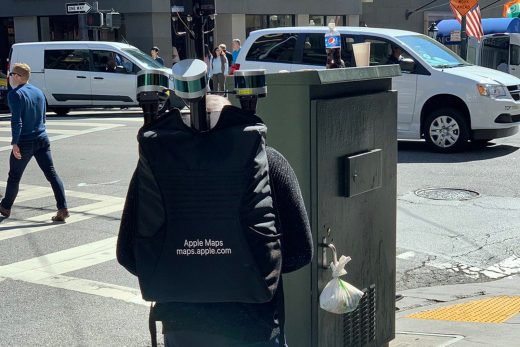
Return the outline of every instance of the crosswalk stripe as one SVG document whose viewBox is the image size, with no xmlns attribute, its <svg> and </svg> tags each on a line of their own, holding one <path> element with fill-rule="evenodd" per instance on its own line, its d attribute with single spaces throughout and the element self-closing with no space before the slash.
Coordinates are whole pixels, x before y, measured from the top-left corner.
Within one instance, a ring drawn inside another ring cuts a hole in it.
<svg viewBox="0 0 520 347">
<path fill-rule="evenodd" d="M 63 126 L 70 126 L 75 127 L 73 126 L 84 127 L 89 127 L 102 128 L 108 126 L 122 126 L 122 124 L 112 124 L 108 123 L 92 122 L 84 122 L 72 120 L 68 121 L 64 121 L 53 120 L 49 121 L 48 121 L 46 125 L 47 127 L 56 125 Z"/>
<path fill-rule="evenodd" d="M 46 197 L 53 194 L 51 188 L 43 187 L 35 187 L 32 189 L 24 189 L 22 185 L 20 185 L 20 189 L 16 200 L 17 203 Z M 0 182 L 0 186 L 3 186 L 2 185 Z M 4 188 L 6 186 L 4 185 L 3 185 Z"/>
<path fill-rule="evenodd" d="M 122 124 L 105 123 L 89 122 L 61 121 L 51 121 L 46 125 L 51 127 L 48 131 L 49 134 L 59 134 L 54 136 L 49 136 L 49 139 L 51 142 L 71 137 L 76 136 L 82 135 L 94 132 L 101 131 L 109 130 L 118 127 L 122 127 L 126 125 Z M 62 126 L 79 127 L 91 127 L 89 128 L 80 130 L 76 129 L 73 130 L 69 129 L 64 129 L 62 130 L 54 128 L 54 125 Z M 4 122 L 0 122 L 0 131 L 10 131 L 10 127 L 7 127 L 8 122 L 2 121 Z M 0 138 L 0 142 L 11 142 L 11 137 L 2 136 Z M 0 147 L 0 151 L 8 151 L 12 149 L 11 145 Z"/>
<path fill-rule="evenodd" d="M 16 201 L 19 202 L 20 197 L 28 197 L 24 200 L 30 200 L 32 195 L 39 196 L 42 194 L 46 193 L 46 196 L 53 196 L 52 188 L 27 184 L 20 184 L 19 187 L 20 190 L 18 195 Z M 85 199 L 96 200 L 100 201 L 104 200 L 108 200 L 119 199 L 123 200 L 123 198 L 113 197 L 113 196 L 83 192 L 78 191 L 66 190 L 66 196 L 68 196 Z M 4 181 L 0 181 L 0 187 L 6 188 L 7 182 Z M 38 193 L 32 193 L 36 191 Z"/>
<path fill-rule="evenodd" d="M 51 128 L 47 128 L 46 131 L 48 133 L 70 134 L 73 135 L 78 134 L 82 131 L 81 130 L 63 129 Z M 11 129 L 4 128 L 0 128 L 0 132 L 11 132 Z M 0 137 L 0 140 L 5 139 L 10 139 L 10 137 Z"/>
<path fill-rule="evenodd" d="M 83 293 L 116 299 L 136 304 L 147 305 L 147 303 L 141 299 L 140 291 L 136 289 L 90 280 L 65 276 L 63 274 L 99 264 L 115 259 L 115 250 L 117 238 L 113 237 L 103 240 L 97 241 L 61 251 L 7 265 L 0 266 L 0 278 L 6 278 L 59 288 L 71 290 Z"/>
<path fill-rule="evenodd" d="M 141 298 L 140 290 L 132 288 L 101 282 L 85 279 L 71 277 L 60 275 L 54 275 L 56 276 L 49 277 L 36 281 L 32 281 L 32 283 L 48 286 L 61 289 L 65 289 L 87 294 L 110 298 L 130 303 L 148 306 L 151 304 L 145 301 Z"/>
<path fill-rule="evenodd" d="M 115 259 L 115 251 L 116 237 L 112 237 L 75 247 L 34 258 L 7 265 L 0 266 L 0 272 L 4 275 L 17 275 L 19 279 L 25 272 L 32 271 L 45 272 L 49 275 L 61 274 L 81 269 L 111 260 Z"/>
<path fill-rule="evenodd" d="M 0 224 L 0 241 L 6 240 L 12 238 L 26 235 L 41 231 L 52 229 L 62 225 L 61 223 L 51 223 L 51 217 L 56 214 L 54 212 L 26 219 L 23 221 L 16 221 Z M 124 208 L 124 202 L 119 199 L 114 199 L 114 201 L 104 201 L 72 208 L 69 209 L 71 215 L 67 220 L 67 224 L 75 223 L 89 219 L 95 216 L 101 216 L 120 211 Z M 34 225 L 37 223 L 43 223 L 39 225 Z M 27 223 L 28 220 L 34 223 Z"/>
</svg>

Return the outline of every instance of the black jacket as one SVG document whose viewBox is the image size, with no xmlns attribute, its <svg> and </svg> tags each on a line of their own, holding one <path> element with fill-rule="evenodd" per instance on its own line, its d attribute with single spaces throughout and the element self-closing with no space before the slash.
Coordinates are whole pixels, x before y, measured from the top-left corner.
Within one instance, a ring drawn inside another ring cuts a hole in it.
<svg viewBox="0 0 520 347">
<path fill-rule="evenodd" d="M 183 336 L 192 334 L 200 337 L 205 334 L 221 336 L 229 341 L 222 345 L 238 345 L 257 342 L 268 341 L 283 331 L 284 320 L 283 301 L 283 285 L 281 280 L 272 301 L 262 304 L 224 303 L 158 303 L 154 310 L 155 319 L 163 322 L 164 331 L 181 331 Z M 312 239 L 309 222 L 297 180 L 293 170 L 285 158 L 274 149 L 267 147 L 266 151 L 269 165 L 269 175 L 273 192 L 274 208 L 278 217 L 276 228 L 282 235 L 282 272 L 286 273 L 297 270 L 310 262 L 313 251 Z M 117 247 L 117 257 L 119 262 L 132 273 L 135 274 L 135 258 L 133 252 L 133 245 L 135 241 L 135 224 L 132 217 L 140 212 L 135 209 L 134 192 L 136 188 L 136 176 L 131 181 L 123 213 Z M 233 113 L 233 117 L 221 117 L 225 120 L 240 117 L 252 117 L 236 107 L 226 107 L 222 112 Z M 217 127 L 225 127 L 231 125 L 219 120 Z M 207 288 L 211 290 L 211 282 Z"/>
</svg>

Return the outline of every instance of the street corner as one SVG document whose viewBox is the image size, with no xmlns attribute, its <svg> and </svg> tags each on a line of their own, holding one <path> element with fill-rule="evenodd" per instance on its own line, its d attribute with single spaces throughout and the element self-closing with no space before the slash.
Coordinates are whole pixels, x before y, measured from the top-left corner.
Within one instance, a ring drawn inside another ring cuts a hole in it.
<svg viewBox="0 0 520 347">
<path fill-rule="evenodd" d="M 401 332 L 396 332 L 395 339 L 390 342 L 390 347 L 442 347 L 451 345 L 464 339 L 464 336 L 459 335 L 455 335 L 439 334 L 432 333 L 410 332 L 405 331 Z"/>
<path fill-rule="evenodd" d="M 520 296 L 492 296 L 479 299 L 471 299 L 467 302 L 449 305 L 424 311 L 413 313 L 406 316 L 406 318 L 443 321 L 477 323 L 505 323 L 520 313 Z"/>
</svg>

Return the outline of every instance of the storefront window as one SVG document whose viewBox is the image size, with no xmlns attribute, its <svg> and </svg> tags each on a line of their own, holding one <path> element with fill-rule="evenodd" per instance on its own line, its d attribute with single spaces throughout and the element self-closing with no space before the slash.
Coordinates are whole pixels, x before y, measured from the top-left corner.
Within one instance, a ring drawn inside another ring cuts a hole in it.
<svg viewBox="0 0 520 347">
<path fill-rule="evenodd" d="M 39 37 L 40 41 L 65 41 L 88 40 L 96 41 L 96 40 L 117 42 L 123 40 L 124 36 L 124 16 L 121 14 L 121 27 L 118 29 L 99 29 L 97 36 L 94 34 L 94 30 L 84 27 L 84 34 L 82 36 L 81 27 L 86 25 L 85 21 L 79 16 L 59 16 L 39 17 Z"/>
<path fill-rule="evenodd" d="M 295 25 L 295 15 L 246 15 L 246 35 L 255 30 L 277 27 L 287 27 Z"/>
<path fill-rule="evenodd" d="M 39 31 L 40 41 L 68 41 L 79 40 L 79 33 L 78 16 L 51 16 L 47 17 L 39 17 Z"/>
<path fill-rule="evenodd" d="M 338 26 L 342 26 L 346 25 L 346 20 L 345 16 L 334 16 L 314 15 L 310 15 L 309 18 L 309 25 L 323 26 L 327 26 L 329 22 L 333 22 Z"/>
</svg>

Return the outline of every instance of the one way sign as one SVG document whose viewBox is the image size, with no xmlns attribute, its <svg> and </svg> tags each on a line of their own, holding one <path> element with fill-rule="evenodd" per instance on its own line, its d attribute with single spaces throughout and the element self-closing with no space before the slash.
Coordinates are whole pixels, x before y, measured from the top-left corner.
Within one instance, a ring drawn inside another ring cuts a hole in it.
<svg viewBox="0 0 520 347">
<path fill-rule="evenodd" d="M 83 14 L 87 13 L 92 9 L 91 5 L 85 2 L 81 2 L 79 3 L 67 3 L 66 6 L 66 14 L 70 15 L 79 14 Z"/>
</svg>

